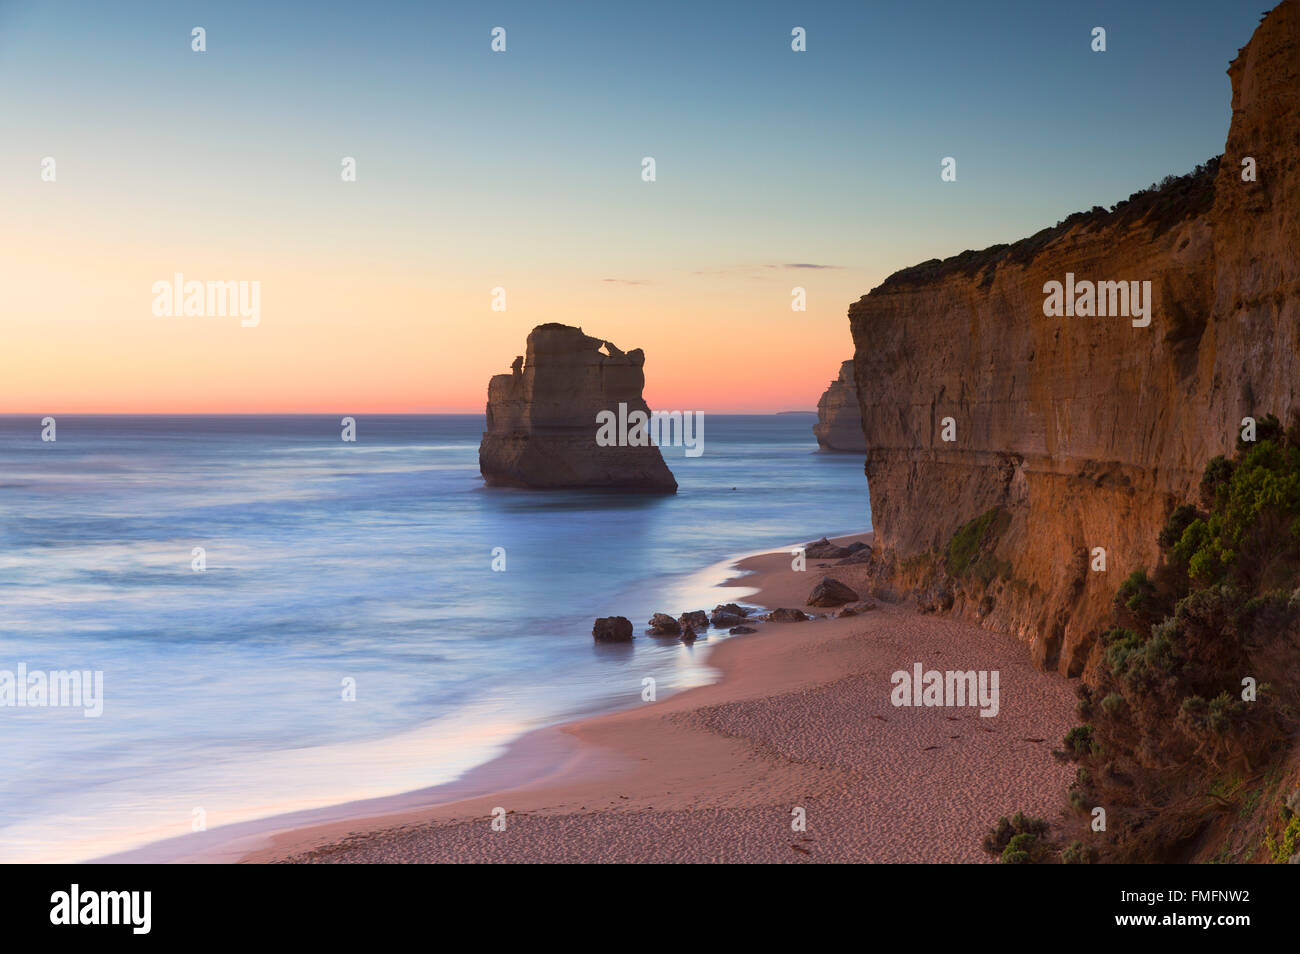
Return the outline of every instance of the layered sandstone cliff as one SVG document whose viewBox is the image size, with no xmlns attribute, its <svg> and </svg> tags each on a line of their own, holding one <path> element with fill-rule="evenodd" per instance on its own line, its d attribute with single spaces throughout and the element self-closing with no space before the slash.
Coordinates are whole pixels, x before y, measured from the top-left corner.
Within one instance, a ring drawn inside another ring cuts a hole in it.
<svg viewBox="0 0 1300 954">
<path fill-rule="evenodd" d="M 818 402 L 818 420 L 813 429 L 820 448 L 831 451 L 864 452 L 866 447 L 862 429 L 861 417 L 855 385 L 853 360 L 842 362 L 838 377 L 831 383 Z"/>
<path fill-rule="evenodd" d="M 1175 504 L 1192 499 L 1204 466 L 1213 455 L 1231 451 L 1243 417 L 1275 413 L 1286 423 L 1300 407 L 1300 179 L 1293 172 L 1300 158 L 1300 0 L 1287 0 L 1267 16 L 1230 68 L 1233 113 L 1223 160 L 1107 210 L 1081 213 L 1024 241 L 916 266 L 892 276 L 849 308 L 880 583 L 1027 640 L 1039 665 L 1073 675 L 1083 671 L 1118 584 L 1132 569 L 1157 563 L 1156 535 Z M 1137 328 L 1127 317 L 1045 317 L 1045 283 L 1066 281 L 1067 272 L 1080 281 L 1150 281 L 1154 301 L 1150 326 Z M 1243 181 L 1243 159 L 1257 166 L 1257 181 Z M 1105 571 L 1096 571 L 1096 547 L 1105 550 Z"/>
<path fill-rule="evenodd" d="M 516 359 L 509 374 L 495 375 L 490 379 L 486 412 L 487 426 L 479 448 L 480 471 L 489 485 L 553 489 L 586 488 L 673 494 L 678 487 L 657 446 L 639 443 L 634 427 L 609 428 L 615 439 L 598 441 L 598 415 L 606 411 L 625 421 L 636 412 L 650 414 L 643 397 L 645 355 L 639 348 L 625 354 L 611 343 L 584 334 L 582 329 L 551 322 L 534 328 L 527 338 L 526 355 Z M 631 440 L 617 439 L 631 431 Z"/>
</svg>

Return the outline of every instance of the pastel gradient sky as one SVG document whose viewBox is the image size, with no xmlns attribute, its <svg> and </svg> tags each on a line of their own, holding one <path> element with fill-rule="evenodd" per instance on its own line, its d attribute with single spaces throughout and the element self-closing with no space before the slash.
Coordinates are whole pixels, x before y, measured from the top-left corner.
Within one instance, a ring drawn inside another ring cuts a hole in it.
<svg viewBox="0 0 1300 954">
<path fill-rule="evenodd" d="M 1181 173 L 1222 150 L 1231 110 L 1226 66 L 1256 27 L 1264 0 L 1124 2 L 581 3 L 291 2 L 0 2 L 0 412 L 481 412 L 489 375 L 507 370 L 533 325 L 558 320 L 647 354 L 647 397 L 652 407 L 725 411 L 809 410 L 851 350 L 846 307 L 898 267 L 1022 237 L 1093 204 L 1109 205 L 1168 173 Z M 179 272 L 188 278 L 261 282 L 261 325 L 243 329 L 237 318 L 154 318 L 152 284 Z M 941 157 L 958 159 L 958 182 L 939 181 Z M 340 181 L 341 157 L 357 158 L 358 182 Z M 507 28 L 508 52 L 490 51 L 492 27 Z M 808 311 L 791 312 L 791 287 L 807 288 Z M 808 52 L 790 51 L 791 27 L 806 28 Z M 1108 52 L 1090 51 L 1090 30 L 1107 28 Z M 193 26 L 207 29 L 207 53 L 190 51 Z M 656 157 L 657 182 L 641 181 L 641 157 Z M 492 287 L 507 288 L 507 312 L 490 310 Z M 41 159 L 56 159 L 57 182 L 41 181 Z"/>
</svg>

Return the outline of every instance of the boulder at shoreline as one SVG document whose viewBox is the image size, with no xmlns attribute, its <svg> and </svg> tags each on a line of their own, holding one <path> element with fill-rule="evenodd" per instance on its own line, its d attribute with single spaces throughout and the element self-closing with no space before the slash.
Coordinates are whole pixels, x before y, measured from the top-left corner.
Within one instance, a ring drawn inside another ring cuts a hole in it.
<svg viewBox="0 0 1300 954">
<path fill-rule="evenodd" d="M 849 587 L 841 582 L 829 577 L 823 577 L 814 587 L 807 601 L 807 605 L 821 607 L 835 607 L 858 601 L 860 596 Z"/>
<path fill-rule="evenodd" d="M 633 627 L 631 621 L 624 617 L 615 616 L 604 618 L 597 618 L 594 623 L 592 632 L 593 638 L 596 642 L 627 642 L 633 639 Z"/>
</svg>

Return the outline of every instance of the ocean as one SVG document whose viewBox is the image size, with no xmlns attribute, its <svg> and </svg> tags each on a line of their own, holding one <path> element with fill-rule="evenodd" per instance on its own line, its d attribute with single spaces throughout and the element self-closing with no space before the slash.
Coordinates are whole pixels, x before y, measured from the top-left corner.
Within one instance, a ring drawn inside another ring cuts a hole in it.
<svg viewBox="0 0 1300 954">
<path fill-rule="evenodd" d="M 739 555 L 871 527 L 862 456 L 817 453 L 810 414 L 761 416 L 707 415 L 703 456 L 663 449 L 680 489 L 671 497 L 485 488 L 476 466 L 482 415 L 356 416 L 357 442 L 342 442 L 340 416 L 57 416 L 57 441 L 42 442 L 39 416 L 0 416 L 0 671 L 102 671 L 102 715 L 87 718 L 81 708 L 0 707 L 0 861 L 80 861 L 188 832 L 285 812 L 414 790 L 454 780 L 530 730 L 640 702 L 643 678 L 654 677 L 659 695 L 709 681 L 708 649 L 726 636 L 715 633 L 693 645 L 639 635 L 651 613 L 705 609 L 743 592 L 716 588 Z M 631 647 L 593 644 L 592 620 L 610 614 L 631 618 L 639 636 Z"/>
</svg>

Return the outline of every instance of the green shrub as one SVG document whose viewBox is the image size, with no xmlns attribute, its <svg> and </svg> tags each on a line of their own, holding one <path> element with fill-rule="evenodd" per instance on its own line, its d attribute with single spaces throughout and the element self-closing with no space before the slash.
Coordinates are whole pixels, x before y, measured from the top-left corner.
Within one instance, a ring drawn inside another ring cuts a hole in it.
<svg viewBox="0 0 1300 954">
<path fill-rule="evenodd" d="M 1087 795 L 1082 789 L 1072 786 L 1068 792 L 1068 800 L 1071 807 L 1076 811 L 1081 813 L 1087 811 L 1090 801 Z"/>
<path fill-rule="evenodd" d="M 1271 857 L 1274 863 L 1287 863 L 1292 856 L 1300 849 L 1300 815 L 1293 815 L 1281 834 L 1280 838 L 1275 842 L 1270 833 L 1265 835 L 1263 846 Z"/>
<path fill-rule="evenodd" d="M 1199 487 L 1199 498 L 1202 507 L 1207 510 L 1213 508 L 1219 500 L 1220 490 L 1225 491 L 1231 478 L 1233 470 L 1233 463 L 1221 455 L 1213 458 L 1208 464 L 1202 476 Z"/>
<path fill-rule="evenodd" d="M 1286 435 L 1272 414 L 1257 420 L 1256 442 L 1240 442 L 1232 460 L 1217 456 L 1206 465 L 1199 487 L 1201 509 L 1186 503 L 1171 510 L 1157 539 L 1163 558 L 1155 567 L 1130 572 L 1115 592 L 1113 627 L 1100 635 L 1095 668 L 1077 689 L 1079 724 L 1065 735 L 1063 756 L 1081 764 L 1068 798 L 1076 809 L 1099 804 L 1113 806 L 1115 826 L 1091 854 L 1109 861 L 1181 861 L 1189 858 L 1188 808 L 1209 798 L 1240 800 L 1241 818 L 1250 819 L 1262 785 L 1249 797 L 1214 791 L 1215 779 L 1257 778 L 1262 766 L 1281 766 L 1300 738 L 1300 696 L 1293 677 L 1300 667 L 1300 419 Z M 1288 861 L 1300 848 L 1300 794 L 1282 832 L 1264 841 L 1271 858 Z M 1079 864 L 1090 856 L 1077 841 L 1060 851 L 1060 861 Z M 1257 678 L 1258 697 L 1250 703 L 1240 699 L 1242 675 Z M 1007 853 L 1031 862 L 1041 860 L 1023 841 Z"/>
<path fill-rule="evenodd" d="M 1107 667 L 1116 677 L 1123 677 L 1128 670 L 1131 658 L 1142 648 L 1144 641 L 1137 633 L 1127 628 L 1117 628 L 1104 633 L 1102 637 L 1105 648 L 1104 660 Z"/>
<path fill-rule="evenodd" d="M 1064 739 L 1064 745 L 1067 752 L 1076 760 L 1094 752 L 1093 739 L 1093 728 L 1088 724 L 1071 728 L 1067 733 Z"/>
<path fill-rule="evenodd" d="M 1079 840 L 1075 840 L 1061 852 L 1061 862 L 1067 864 L 1089 864 L 1092 860 L 1092 851 Z"/>
<path fill-rule="evenodd" d="M 1246 445 L 1226 484 L 1217 485 L 1215 505 L 1207 519 L 1196 518 L 1188 524 L 1172 551 L 1173 559 L 1186 568 L 1192 582 L 1204 587 L 1231 580 L 1252 589 L 1272 564 L 1282 561 L 1284 574 L 1300 561 L 1300 450 L 1266 437 L 1262 421 L 1259 441 Z"/>
<path fill-rule="evenodd" d="M 1016 837 L 1027 835 L 1036 838 L 1046 835 L 1049 829 L 1048 823 L 1043 819 L 1024 815 L 1018 811 L 1010 817 L 1004 816 L 998 821 L 997 825 L 986 834 L 982 844 L 984 850 L 991 854 L 1001 856 Z"/>
<path fill-rule="evenodd" d="M 1207 702 L 1203 697 L 1193 695 L 1184 698 L 1180 708 L 1180 714 L 1192 728 L 1203 732 L 1221 735 L 1228 730 L 1234 717 L 1244 713 L 1244 704 L 1224 692 Z"/>
<path fill-rule="evenodd" d="M 1162 551 L 1168 551 L 1180 540 L 1187 527 L 1199 516 L 1195 507 L 1185 503 L 1175 508 L 1168 518 L 1157 539 L 1158 544 Z M 1134 571 L 1140 572 L 1145 579 L 1145 571 Z M 1204 486 L 1206 478 L 1202 478 L 1202 486 Z"/>
<path fill-rule="evenodd" d="M 1019 864 L 1030 863 L 1039 848 L 1037 835 L 1030 833 L 1022 833 L 1013 836 L 1001 855 L 1000 859 L 1002 864 Z"/>
<path fill-rule="evenodd" d="M 1124 606 L 1131 612 L 1136 614 L 1151 613 L 1159 608 L 1155 585 L 1148 576 L 1145 569 L 1139 568 L 1131 573 L 1121 584 L 1114 601 Z"/>
<path fill-rule="evenodd" d="M 1275 415 L 1268 413 L 1256 420 L 1255 438 L 1253 442 L 1243 440 L 1239 432 L 1236 444 L 1236 452 L 1239 457 L 1247 453 L 1253 448 L 1266 441 L 1281 443 L 1284 438 L 1284 433 L 1280 422 Z"/>
</svg>

